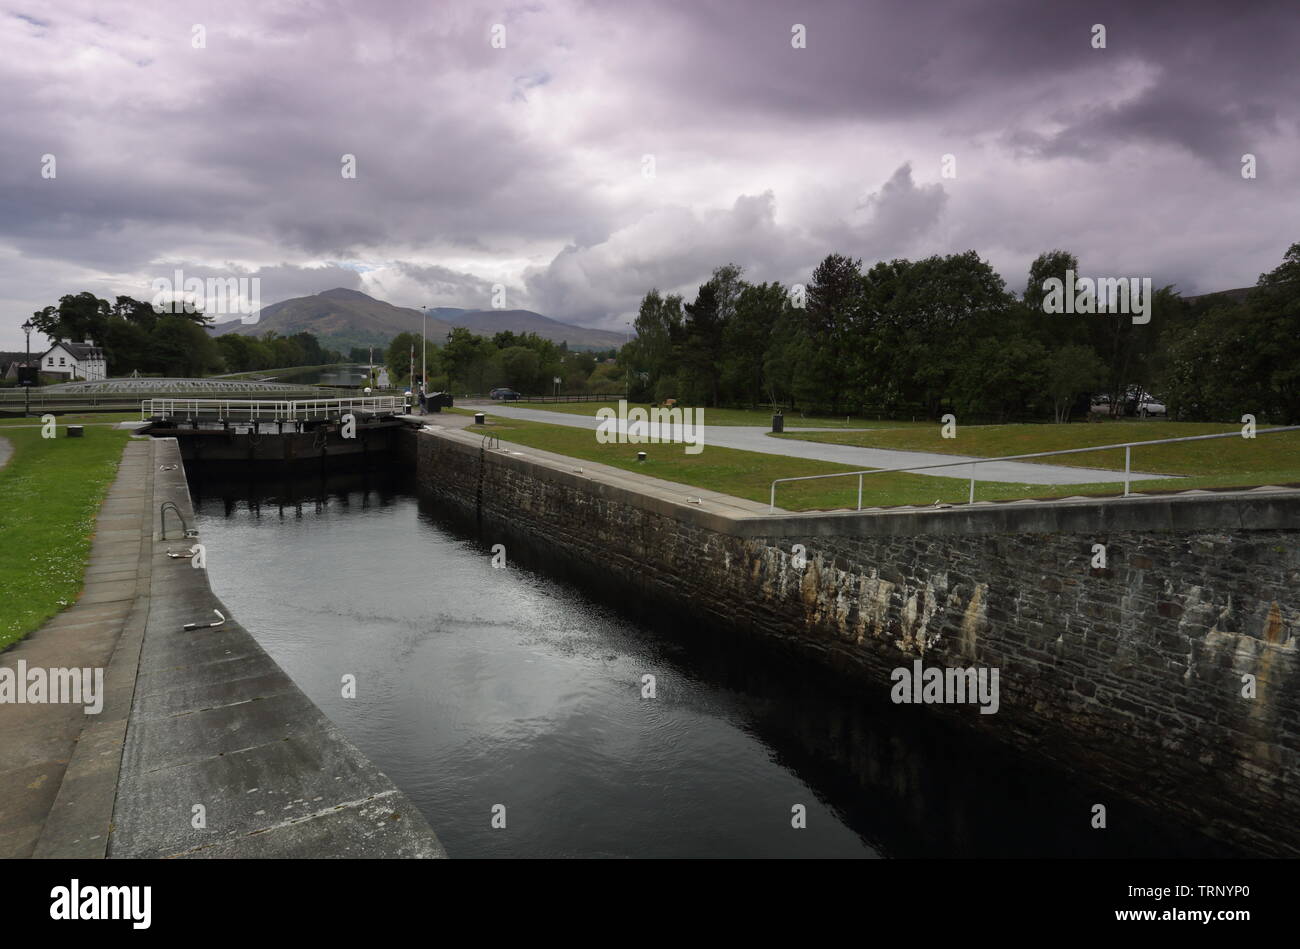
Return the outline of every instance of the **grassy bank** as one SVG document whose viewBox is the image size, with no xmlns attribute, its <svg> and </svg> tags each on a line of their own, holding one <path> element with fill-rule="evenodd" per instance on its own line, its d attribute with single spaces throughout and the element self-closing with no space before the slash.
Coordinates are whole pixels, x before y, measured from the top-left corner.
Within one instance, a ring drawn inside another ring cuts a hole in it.
<svg viewBox="0 0 1300 949">
<path fill-rule="evenodd" d="M 0 650 L 29 634 L 77 598 L 82 586 L 85 567 L 100 505 L 114 478 L 129 433 L 108 428 L 89 429 L 81 440 L 65 438 L 61 425 L 58 439 L 42 439 L 38 428 L 5 427 L 0 433 L 14 451 L 7 465 L 0 469 Z"/>
<path fill-rule="evenodd" d="M 785 425 L 797 427 L 838 428 L 849 428 L 929 426 L 931 422 L 889 421 L 846 417 L 804 416 L 798 411 L 785 413 Z M 767 409 L 704 409 L 705 424 L 768 427 L 772 420 L 772 412 Z M 559 412 L 594 417 L 597 410 L 602 407 L 617 409 L 619 403 L 617 399 L 606 401 L 543 403 L 508 403 L 520 408 Z M 649 410 L 649 403 L 629 403 L 628 408 L 640 407 Z"/>
<path fill-rule="evenodd" d="M 489 430 L 507 441 L 763 503 L 769 502 L 771 481 L 780 478 L 853 471 L 853 466 L 711 446 L 696 455 L 686 455 L 681 445 L 601 445 L 590 430 L 498 417 L 488 414 Z M 1160 491 L 1300 482 L 1300 455 L 1293 444 L 1288 454 L 1285 446 L 1269 449 L 1268 467 L 1206 463 L 1178 478 L 1141 482 L 1134 490 Z M 899 472 L 864 477 L 863 506 L 958 504 L 968 501 L 969 483 L 963 479 Z M 857 478 L 848 478 L 778 485 L 777 505 L 784 510 L 826 510 L 852 508 L 857 506 Z M 1119 495 L 1123 489 L 1122 479 L 1107 483 L 1050 485 L 982 481 L 977 484 L 976 500 L 1046 499 L 1079 495 Z M 814 434 L 811 440 L 842 442 L 856 433 Z M 1052 448 L 1031 447 L 997 453 L 1013 454 Z M 1114 438 L 1117 426 L 1093 426 Z M 636 462 L 636 451 L 646 450 L 649 458 L 643 463 Z M 1233 443 L 1226 439 L 1183 447 Z M 944 440 L 943 448 L 952 453 L 953 440 Z M 1026 426 L 1046 432 L 1054 426 Z M 1263 437 L 1283 440 L 1291 435 Z M 983 454 L 968 446 L 964 452 Z"/>
<path fill-rule="evenodd" d="M 507 441 L 759 502 L 768 503 L 772 479 L 853 471 L 854 466 L 712 446 L 695 455 L 687 455 L 681 445 L 599 444 L 591 430 L 490 416 L 488 429 Z M 867 477 L 864 488 L 863 506 L 965 502 L 969 486 L 963 480 L 918 474 L 894 473 Z M 778 506 L 787 510 L 832 510 L 857 506 L 857 478 L 846 478 L 781 485 L 778 489 Z M 977 498 L 983 500 L 1065 496 L 1084 493 L 1119 493 L 1122 483 L 1107 485 L 1028 485 L 985 482 L 978 487 Z M 637 450 L 645 450 L 649 458 L 643 464 L 636 460 Z"/>
<path fill-rule="evenodd" d="M 1240 426 L 1219 424 L 1152 421 L 1133 421 L 1101 424 L 958 426 L 955 439 L 942 439 L 940 425 L 866 432 L 806 433 L 771 437 L 876 448 L 995 457 L 1167 438 L 1240 432 Z M 1300 431 L 1246 439 L 1238 437 L 1137 448 L 1132 449 L 1132 470 L 1183 476 L 1194 479 L 1196 487 L 1270 484 L 1300 482 Z M 1031 460 L 1040 463 L 1124 471 L 1124 449 L 1111 449 L 1068 456 Z"/>
<path fill-rule="evenodd" d="M 140 421 L 140 411 L 132 412 L 116 412 L 55 414 L 59 426 L 70 424 L 97 425 L 110 426 L 121 421 Z M 10 417 L 0 418 L 0 428 L 9 427 L 41 426 L 40 414 L 30 417 Z"/>
</svg>

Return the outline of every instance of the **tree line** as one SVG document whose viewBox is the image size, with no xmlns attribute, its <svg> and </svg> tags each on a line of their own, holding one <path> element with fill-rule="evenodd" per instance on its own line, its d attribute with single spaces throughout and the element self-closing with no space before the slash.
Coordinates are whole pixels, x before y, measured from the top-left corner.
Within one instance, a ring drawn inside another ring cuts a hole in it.
<svg viewBox="0 0 1300 949">
<path fill-rule="evenodd" d="M 92 340 L 104 349 L 109 376 L 126 376 L 132 374 L 190 377 L 200 377 L 208 374 L 330 364 L 343 361 L 341 352 L 324 347 L 313 333 L 303 332 L 283 337 L 270 330 L 256 338 L 232 333 L 213 338 L 206 328 L 213 321 L 199 310 L 157 309 L 150 303 L 119 295 L 112 303 L 85 291 L 61 297 L 58 306 L 47 306 L 32 317 L 34 327 L 49 338 L 68 341 Z"/>
<path fill-rule="evenodd" d="M 482 394 L 499 387 L 510 387 L 527 394 L 565 393 L 623 393 L 626 389 L 626 375 L 614 362 L 615 352 L 570 351 L 566 343 L 557 344 L 534 333 L 520 334 L 505 330 L 489 337 L 475 335 L 465 328 L 454 328 L 446 339 L 436 341 L 429 339 L 425 352 L 429 391 Z M 392 379 L 408 382 L 412 361 L 416 379 L 420 375 L 422 354 L 420 333 L 404 332 L 393 338 L 384 352 L 384 361 Z"/>
<path fill-rule="evenodd" d="M 1108 395 L 1112 413 L 1145 390 L 1166 402 L 1171 416 L 1188 420 L 1238 420 L 1243 413 L 1282 422 L 1300 422 L 1300 243 L 1242 299 L 1222 295 L 1185 299 L 1171 285 L 1155 289 L 1149 300 L 1149 322 L 1139 323 L 1123 312 L 1057 314 L 1044 312 L 1045 280 L 1081 274 L 1076 256 L 1062 249 L 1045 252 L 1032 261 L 1024 294 L 1015 295 L 991 266 L 973 251 L 918 260 L 894 259 L 863 269 L 861 261 L 833 252 L 819 263 L 805 288 L 749 282 L 735 263 L 718 267 L 690 301 L 652 288 L 640 302 L 634 340 L 620 351 L 619 361 L 631 381 L 630 398 L 641 401 L 675 399 L 704 406 L 773 406 L 839 414 L 936 417 L 950 411 L 970 421 L 1065 420 L 1088 409 L 1090 396 Z"/>
</svg>

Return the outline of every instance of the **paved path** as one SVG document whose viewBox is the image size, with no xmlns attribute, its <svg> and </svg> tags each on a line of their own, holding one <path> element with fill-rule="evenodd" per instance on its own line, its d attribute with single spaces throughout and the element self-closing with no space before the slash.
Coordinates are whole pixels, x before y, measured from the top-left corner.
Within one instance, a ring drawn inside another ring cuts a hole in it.
<svg viewBox="0 0 1300 949">
<path fill-rule="evenodd" d="M 184 549 L 198 540 L 182 540 L 176 519 L 169 517 L 167 539 L 151 544 L 153 582 L 112 819 L 114 828 L 107 856 L 118 858 L 200 857 L 443 857 L 442 845 L 414 804 L 328 720 L 211 591 L 205 569 L 195 569 L 187 558 L 168 558 L 166 548 Z M 155 440 L 156 481 L 151 510 L 168 501 L 176 503 L 188 525 L 196 524 L 175 439 Z M 186 622 L 215 623 L 214 609 L 227 617 L 222 626 L 184 631 Z M 207 826 L 194 827 L 194 805 L 203 805 Z"/>
<path fill-rule="evenodd" d="M 176 519 L 169 517 L 166 540 L 154 529 L 160 502 L 173 501 L 191 525 L 194 519 L 175 440 L 131 440 L 98 517 L 83 590 L 77 602 L 0 657 L 0 666 L 16 669 L 86 668 L 103 671 L 103 708 L 87 715 L 83 704 L 0 704 L 0 858 L 205 857 L 444 857 L 436 835 L 409 799 L 344 737 L 233 617 L 219 628 L 183 632 L 185 622 L 208 622 L 222 605 L 208 585 L 206 572 L 167 554 L 196 542 L 182 539 Z M 206 807 L 207 826 L 194 827 L 194 804 Z"/>
<path fill-rule="evenodd" d="M 976 456 L 866 448 L 768 437 L 765 428 L 757 426 L 722 426 L 705 424 L 704 444 L 761 453 L 841 463 L 858 468 L 893 468 L 913 464 L 922 465 L 949 462 L 967 464 L 981 459 Z M 1123 480 L 1123 473 L 1109 470 L 1020 462 L 987 462 L 976 468 L 978 480 L 1028 484 L 1066 484 L 1111 483 Z M 594 430 L 600 422 L 593 416 L 585 416 L 509 405 L 493 404 L 482 408 L 490 414 Z M 971 476 L 968 466 L 922 470 L 916 473 L 966 480 Z M 1170 475 L 1133 473 L 1130 478 L 1133 482 L 1166 478 Z"/>
<path fill-rule="evenodd" d="M 123 642 L 129 652 L 131 637 L 123 634 L 134 625 L 137 637 L 144 627 L 134 608 L 142 580 L 139 569 L 143 533 L 147 537 L 151 463 L 148 442 L 130 442 L 99 514 L 81 595 L 76 603 L 0 656 L 0 665 L 16 670 L 21 660 L 29 668 L 104 668 L 104 709 L 97 715 L 87 715 L 82 704 L 0 704 L 0 858 L 42 856 L 68 825 L 60 817 L 97 809 L 104 818 L 97 832 L 74 831 L 75 845 L 58 851 L 58 856 L 103 856 L 116 781 L 116 767 L 103 771 L 101 765 L 119 755 L 135 672 L 130 661 L 111 663 Z M 70 765 L 78 749 L 82 752 L 80 767 Z"/>
<path fill-rule="evenodd" d="M 8 440 L 0 436 L 0 468 L 7 464 L 12 454 L 12 447 Z"/>
</svg>

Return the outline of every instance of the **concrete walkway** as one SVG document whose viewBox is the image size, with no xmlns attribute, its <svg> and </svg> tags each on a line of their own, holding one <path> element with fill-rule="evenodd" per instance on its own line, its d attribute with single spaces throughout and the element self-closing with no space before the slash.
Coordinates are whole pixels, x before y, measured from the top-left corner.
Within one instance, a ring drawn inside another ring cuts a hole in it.
<svg viewBox="0 0 1300 949">
<path fill-rule="evenodd" d="M 166 540 L 150 528 L 151 577 L 150 605 L 142 640 L 114 810 L 109 857 L 445 857 L 441 843 L 415 805 L 326 718 L 212 592 L 205 569 L 194 568 L 188 557 L 172 558 L 167 553 L 187 551 L 202 538 L 184 538 L 178 518 L 168 516 Z M 174 502 L 189 526 L 195 523 L 179 449 L 175 439 L 154 439 L 155 487 L 151 501 L 151 515 L 165 502 Z M 205 625 L 216 621 L 215 609 L 227 618 L 215 629 Z M 182 629 L 189 622 L 204 624 L 194 631 Z"/>
<path fill-rule="evenodd" d="M 137 637 L 143 626 L 135 601 L 147 579 L 140 574 L 141 533 L 148 531 L 147 503 L 150 491 L 150 445 L 144 442 L 129 442 L 99 514 L 81 596 L 76 603 L 0 656 L 0 665 L 16 670 L 21 660 L 31 668 L 104 668 L 105 703 L 99 715 L 87 715 L 82 704 L 0 704 L 0 857 L 61 856 L 103 856 L 116 786 L 116 769 L 135 672 L 129 660 L 131 629 Z M 111 662 L 124 641 L 127 649 L 124 664 Z"/>
<path fill-rule="evenodd" d="M 765 428 L 758 426 L 720 426 L 705 423 L 704 444 L 767 454 L 839 463 L 859 468 L 895 468 L 913 464 L 922 465 L 951 462 L 955 465 L 984 460 L 976 456 L 868 448 L 768 437 Z M 1112 483 L 1124 480 L 1122 471 L 1021 462 L 985 462 L 976 468 L 977 480 L 1027 484 L 1071 484 Z M 483 411 L 500 416 L 594 430 L 600 424 L 594 415 L 586 416 L 494 403 L 482 407 Z M 971 476 L 968 466 L 922 470 L 915 473 L 966 480 Z M 1172 476 L 1133 472 L 1131 481 L 1158 480 Z"/>
<path fill-rule="evenodd" d="M 4 467 L 8 462 L 12 454 L 12 446 L 8 440 L 0 436 L 0 468 Z"/>
<path fill-rule="evenodd" d="M 160 503 L 174 501 L 190 526 L 194 523 L 184 471 L 174 439 L 130 441 L 101 512 L 79 601 L 0 657 L 3 667 L 103 669 L 105 699 L 100 714 L 87 715 L 82 704 L 0 704 L 0 857 L 445 857 L 441 842 L 412 802 L 339 732 L 233 617 L 217 628 L 183 631 L 185 622 L 209 623 L 215 609 L 230 614 L 211 591 L 205 571 L 167 553 L 187 551 L 199 538 L 184 538 L 177 518 L 169 516 L 165 540 L 157 520 Z"/>
</svg>

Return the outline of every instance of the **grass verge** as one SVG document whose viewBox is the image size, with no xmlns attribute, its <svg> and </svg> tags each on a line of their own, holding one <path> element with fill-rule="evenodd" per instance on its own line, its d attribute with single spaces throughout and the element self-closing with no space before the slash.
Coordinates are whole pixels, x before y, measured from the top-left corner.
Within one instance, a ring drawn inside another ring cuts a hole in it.
<svg viewBox="0 0 1300 949">
<path fill-rule="evenodd" d="M 112 412 L 65 414 L 56 414 L 57 424 L 61 426 L 66 424 L 105 425 L 115 424 L 122 421 L 140 421 L 140 411 L 132 412 Z M 0 418 L 0 428 L 13 427 L 39 426 L 42 424 L 39 415 L 31 417 L 8 417 Z"/>
<path fill-rule="evenodd" d="M 82 587 L 86 563 L 101 503 L 114 478 L 129 432 L 104 428 L 88 429 L 84 438 L 42 439 L 37 428 L 6 428 L 1 436 L 9 442 L 13 452 L 7 465 L 0 469 L 0 650 L 28 635 L 77 598 Z"/>
<path fill-rule="evenodd" d="M 488 429 L 503 440 L 762 503 L 769 502 L 771 481 L 780 478 L 853 471 L 854 466 L 708 446 L 698 455 L 686 455 L 681 445 L 608 445 L 598 443 L 590 430 L 488 415 Z M 1133 490 L 1145 492 L 1300 483 L 1300 455 L 1294 442 L 1288 453 L 1286 446 L 1271 447 L 1261 464 L 1216 464 L 1214 455 L 1197 470 L 1186 470 L 1182 477 L 1134 483 Z M 967 503 L 970 484 L 962 478 L 893 472 L 863 477 L 862 507 Z M 857 481 L 856 477 L 778 485 L 777 507 L 790 511 L 850 509 L 857 507 Z M 1049 499 L 1079 495 L 1114 496 L 1123 493 L 1122 479 L 1111 482 L 1052 485 L 980 481 L 976 487 L 976 500 Z M 1234 445 L 1234 451 L 1241 450 L 1231 438 L 1167 448 L 1198 448 L 1198 455 L 1185 463 L 1195 468 L 1201 445 Z M 816 435 L 811 440 L 843 442 L 855 433 Z M 1241 441 L 1257 447 L 1266 439 L 1290 439 L 1289 433 Z M 1102 429 L 1115 441 L 1117 426 L 1085 426 Z M 1011 454 L 1050 449 L 1030 447 L 1001 453 Z M 647 451 L 647 462 L 636 461 L 637 450 Z M 951 453 L 954 440 L 944 440 L 943 445 Z M 1090 466 L 1097 455 L 1082 455 Z M 966 452 L 984 454 L 973 449 L 967 441 Z M 1048 431 L 1049 426 L 1024 426 Z"/>
<path fill-rule="evenodd" d="M 711 446 L 696 455 L 686 455 L 681 445 L 598 444 L 593 431 L 488 415 L 488 428 L 502 440 L 721 493 L 762 503 L 769 502 L 771 481 L 780 478 L 854 471 L 854 466 Z M 937 502 L 955 504 L 967 501 L 969 484 L 961 479 L 899 472 L 865 477 L 862 506 L 927 505 Z M 845 509 L 857 507 L 857 478 L 849 478 L 779 485 L 776 504 L 782 509 L 792 511 Z M 1103 484 L 1040 485 L 982 481 L 977 486 L 977 500 L 1001 500 L 1062 497 L 1081 494 L 1119 494 L 1122 490 L 1122 481 Z M 646 450 L 649 459 L 643 463 L 636 461 L 637 450 Z M 1187 486 L 1176 481 L 1175 489 Z"/>
<path fill-rule="evenodd" d="M 803 416 L 798 411 L 785 413 L 785 425 L 795 427 L 846 428 L 931 426 L 931 422 L 892 421 L 872 420 L 847 417 Z M 721 409 L 705 408 L 704 413 L 705 424 L 765 427 L 769 427 L 772 420 L 772 411 L 765 409 Z M 558 412 L 594 417 L 597 410 L 603 407 L 611 408 L 617 411 L 618 403 L 617 399 L 608 401 L 545 403 L 512 402 L 507 404 L 521 408 Z M 649 403 L 629 403 L 628 408 L 650 409 Z"/>
<path fill-rule="evenodd" d="M 958 426 L 955 439 L 943 439 L 939 425 L 867 432 L 803 433 L 771 437 L 875 448 L 946 453 L 994 457 L 1177 437 L 1240 432 L 1240 426 L 1209 423 L 1135 421 L 1100 424 L 1025 424 L 986 426 Z M 1196 483 L 1170 482 L 1170 486 L 1197 487 L 1244 486 L 1300 482 L 1300 431 L 1246 439 L 1241 437 L 1132 448 L 1133 471 L 1179 475 Z M 1124 449 L 1113 449 L 1028 461 L 1038 463 L 1124 471 Z"/>
</svg>

